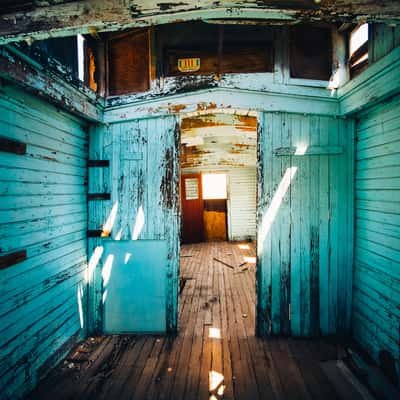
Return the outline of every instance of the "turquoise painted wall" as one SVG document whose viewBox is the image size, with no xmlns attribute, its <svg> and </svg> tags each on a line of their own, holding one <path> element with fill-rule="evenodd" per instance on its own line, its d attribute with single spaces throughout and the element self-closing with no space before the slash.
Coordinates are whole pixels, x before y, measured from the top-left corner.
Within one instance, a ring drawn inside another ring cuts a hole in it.
<svg viewBox="0 0 400 400">
<path fill-rule="evenodd" d="M 335 118 L 324 116 L 287 113 L 262 113 L 260 118 L 258 181 L 258 233 L 257 240 L 258 250 L 257 289 L 258 300 L 257 309 L 257 329 L 260 334 L 281 334 L 297 336 L 311 336 L 333 334 L 346 335 L 350 329 L 353 235 L 353 138 L 354 124 L 352 119 Z"/>
<path fill-rule="evenodd" d="M 391 360 L 397 371 L 398 382 L 400 382 L 400 224 L 400 95 L 382 104 L 366 111 L 358 116 L 356 156 L 355 209 L 356 215 L 353 312 L 353 336 L 370 355 L 382 366 L 385 358 Z M 387 367 L 390 371 L 390 363 L 386 362 Z"/>
<path fill-rule="evenodd" d="M 26 143 L 26 154 L 22 155 L 0 152 L 0 256 L 25 249 L 27 253 L 27 260 L 0 270 L 0 398 L 14 398 L 30 390 L 41 376 L 70 349 L 82 331 L 79 305 L 81 301 L 83 314 L 85 307 L 85 287 L 84 274 L 87 264 L 86 234 L 87 226 L 86 184 L 87 176 L 86 164 L 87 156 L 87 130 L 82 122 L 60 111 L 54 107 L 18 89 L 4 85 L 0 92 L 0 135 Z"/>
</svg>

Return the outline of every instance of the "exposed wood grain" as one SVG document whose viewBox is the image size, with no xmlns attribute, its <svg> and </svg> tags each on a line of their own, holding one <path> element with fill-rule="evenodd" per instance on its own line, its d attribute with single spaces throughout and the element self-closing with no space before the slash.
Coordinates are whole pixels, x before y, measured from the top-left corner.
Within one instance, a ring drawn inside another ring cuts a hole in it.
<svg viewBox="0 0 400 400">
<path fill-rule="evenodd" d="M 112 96 L 130 93 L 141 92 L 148 90 L 150 86 L 149 75 L 149 35 L 148 30 L 142 30 L 116 38 L 111 37 L 108 42 L 109 71 L 108 80 L 109 87 L 108 94 Z"/>
<path fill-rule="evenodd" d="M 220 57 L 217 51 L 217 45 L 215 42 L 215 51 L 213 52 L 208 49 L 178 50 L 168 50 L 167 61 L 167 67 L 166 76 L 184 75 L 185 73 L 178 70 L 178 60 L 184 58 L 200 58 L 200 69 L 195 72 L 191 72 L 190 75 L 202 75 L 220 73 L 238 73 L 261 72 L 272 72 L 273 68 L 273 48 L 270 43 L 261 44 L 258 46 L 244 45 L 237 45 L 235 48 L 224 46 L 223 52 Z"/>
</svg>

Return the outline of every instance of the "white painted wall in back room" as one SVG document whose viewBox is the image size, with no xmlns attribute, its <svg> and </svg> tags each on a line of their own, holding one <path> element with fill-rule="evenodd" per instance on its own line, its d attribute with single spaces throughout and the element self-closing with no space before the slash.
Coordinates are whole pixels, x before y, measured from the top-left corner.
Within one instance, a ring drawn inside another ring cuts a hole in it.
<svg viewBox="0 0 400 400">
<path fill-rule="evenodd" d="M 246 168 L 234 169 L 229 172 L 229 192 L 228 215 L 228 224 L 229 240 L 240 240 L 255 239 L 256 233 L 256 188 L 257 184 L 256 177 L 256 167 L 252 168 Z"/>
</svg>

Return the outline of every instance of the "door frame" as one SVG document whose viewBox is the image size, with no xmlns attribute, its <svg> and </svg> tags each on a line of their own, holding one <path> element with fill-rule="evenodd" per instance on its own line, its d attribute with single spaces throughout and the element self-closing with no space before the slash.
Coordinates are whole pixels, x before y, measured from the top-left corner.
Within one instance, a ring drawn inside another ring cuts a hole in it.
<svg viewBox="0 0 400 400">
<path fill-rule="evenodd" d="M 267 331 L 261 328 L 264 320 L 263 315 L 266 315 L 267 311 L 262 305 L 261 296 L 262 298 L 262 265 L 259 259 L 257 242 L 258 243 L 260 220 L 260 207 L 259 205 L 261 196 L 262 188 L 260 188 L 260 177 L 263 170 L 260 160 L 261 151 L 260 147 L 262 131 L 262 111 L 257 110 L 250 106 L 247 108 L 234 109 L 239 114 L 248 116 L 250 111 L 257 121 L 256 138 L 256 147 L 257 151 L 256 160 L 256 266 L 255 289 L 256 299 L 255 312 L 256 316 L 255 333 L 258 336 L 264 336 L 268 335 Z M 178 165 L 179 185 L 179 219 L 181 218 L 182 208 L 181 198 L 182 194 L 181 179 L 181 124 L 183 118 L 192 117 L 199 115 L 216 114 L 232 114 L 232 109 L 228 108 L 219 108 L 214 110 L 203 110 L 189 113 L 180 112 L 177 121 L 177 130 L 178 130 L 176 142 L 179 147 L 178 153 L 179 155 Z M 227 235 L 229 241 L 229 189 L 229 174 L 225 172 L 227 175 Z M 181 231 L 176 241 L 179 243 L 178 262 L 178 275 L 175 279 L 175 286 L 179 286 L 180 270 L 180 247 Z M 177 322 L 176 326 L 179 327 L 179 315 L 173 317 Z M 177 293 L 176 305 L 179 304 L 179 293 Z"/>
</svg>

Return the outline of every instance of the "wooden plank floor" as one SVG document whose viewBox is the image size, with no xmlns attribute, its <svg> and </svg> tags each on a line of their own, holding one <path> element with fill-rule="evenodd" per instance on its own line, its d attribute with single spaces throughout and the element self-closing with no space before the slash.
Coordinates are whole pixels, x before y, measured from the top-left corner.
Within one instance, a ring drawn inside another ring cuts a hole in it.
<svg viewBox="0 0 400 400">
<path fill-rule="evenodd" d="M 29 399 L 119 399 L 187 399 L 325 399 L 345 398 L 325 373 L 322 361 L 337 359 L 337 347 L 333 344 L 318 340 L 298 340 L 283 338 L 260 339 L 255 337 L 255 251 L 252 243 L 203 243 L 182 246 L 181 271 L 181 290 L 179 312 L 180 326 L 179 335 L 175 338 L 151 336 L 114 336 L 91 338 L 80 344 L 68 358 L 45 379 L 31 395 Z M 230 267 L 214 259 L 216 258 L 234 267 Z M 357 399 L 357 394 L 352 393 L 352 399 Z"/>
</svg>

